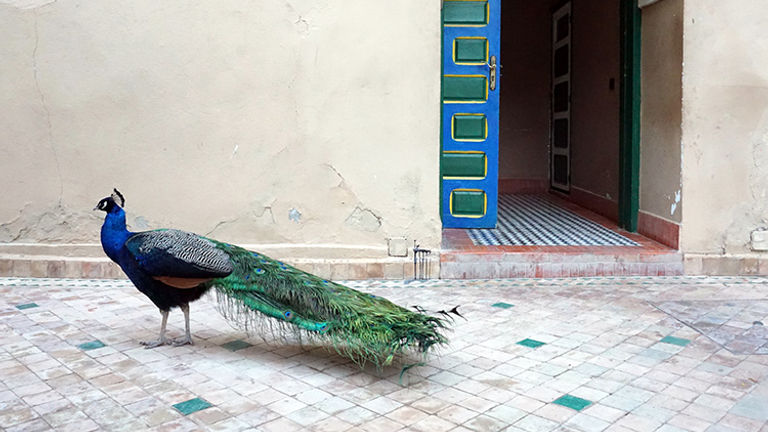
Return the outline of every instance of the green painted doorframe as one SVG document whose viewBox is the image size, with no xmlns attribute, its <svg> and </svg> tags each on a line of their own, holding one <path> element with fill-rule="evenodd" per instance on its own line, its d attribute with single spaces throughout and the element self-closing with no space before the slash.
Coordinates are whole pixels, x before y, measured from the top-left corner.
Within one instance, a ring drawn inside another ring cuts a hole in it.
<svg viewBox="0 0 768 432">
<path fill-rule="evenodd" d="M 641 12 L 638 6 L 638 0 L 621 0 L 620 12 L 621 28 L 621 75 L 620 98 L 620 155 L 619 178 L 619 226 L 631 232 L 636 232 L 638 224 L 639 200 L 640 131 L 641 83 Z"/>
</svg>

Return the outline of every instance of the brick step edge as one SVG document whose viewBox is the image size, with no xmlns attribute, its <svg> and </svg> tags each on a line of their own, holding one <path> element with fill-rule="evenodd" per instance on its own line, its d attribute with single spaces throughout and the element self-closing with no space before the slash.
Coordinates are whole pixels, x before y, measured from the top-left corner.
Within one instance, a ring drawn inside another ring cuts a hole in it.
<svg viewBox="0 0 768 432">
<path fill-rule="evenodd" d="M 592 263 L 551 263 L 529 264 L 509 262 L 478 262 L 474 263 L 460 262 L 442 262 L 440 277 L 444 279 L 510 278 L 559 278 L 582 277 L 621 276 L 678 276 L 684 274 L 683 264 L 681 260 L 675 263 L 618 263 L 614 262 Z"/>
<path fill-rule="evenodd" d="M 126 279 L 125 275 L 117 265 L 105 258 L 72 258 L 0 257 L 0 277 L 40 277 L 63 278 L 114 279 Z M 283 261 L 300 269 L 324 278 L 336 280 L 383 279 L 412 279 L 414 270 L 413 261 L 408 259 L 389 259 L 375 260 L 356 259 L 344 260 L 336 259 L 330 260 L 316 259 L 306 260 L 298 259 L 294 260 L 288 259 Z M 440 270 L 439 259 L 435 258 L 430 264 L 428 278 L 438 278 Z"/>
</svg>

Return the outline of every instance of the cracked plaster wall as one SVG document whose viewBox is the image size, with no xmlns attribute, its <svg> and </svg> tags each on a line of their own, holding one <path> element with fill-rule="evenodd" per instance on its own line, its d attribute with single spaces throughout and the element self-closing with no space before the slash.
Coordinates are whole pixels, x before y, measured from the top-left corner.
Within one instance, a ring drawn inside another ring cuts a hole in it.
<svg viewBox="0 0 768 432">
<path fill-rule="evenodd" d="M 130 225 L 136 230 L 161 227 L 182 228 L 240 244 L 276 243 L 361 245 L 386 254 L 386 237 L 416 238 L 423 246 L 436 248 L 440 242 L 439 192 L 440 2 L 307 0 L 256 2 L 229 0 L 213 2 L 171 0 L 160 2 L 0 0 L 0 139 L 0 182 L 4 187 L 0 210 L 0 243 L 97 243 L 101 216 L 90 209 L 116 185 L 125 195 Z"/>
<path fill-rule="evenodd" d="M 725 255 L 749 254 L 750 231 L 760 228 L 768 228 L 768 99 L 768 40 L 765 36 L 765 2 L 761 0 L 732 0 L 727 5 L 715 0 L 698 0 L 684 2 L 683 137 L 682 248 L 685 253 Z"/>
</svg>

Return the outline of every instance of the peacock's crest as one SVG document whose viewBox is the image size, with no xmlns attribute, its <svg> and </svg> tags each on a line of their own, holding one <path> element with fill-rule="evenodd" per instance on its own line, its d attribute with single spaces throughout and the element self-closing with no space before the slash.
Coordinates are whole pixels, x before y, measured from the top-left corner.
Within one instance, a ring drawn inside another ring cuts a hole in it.
<svg viewBox="0 0 768 432">
<path fill-rule="evenodd" d="M 114 202 L 120 206 L 122 208 L 126 207 L 125 206 L 125 200 L 123 195 L 115 188 L 114 187 L 112 195 L 110 195 Z"/>
</svg>

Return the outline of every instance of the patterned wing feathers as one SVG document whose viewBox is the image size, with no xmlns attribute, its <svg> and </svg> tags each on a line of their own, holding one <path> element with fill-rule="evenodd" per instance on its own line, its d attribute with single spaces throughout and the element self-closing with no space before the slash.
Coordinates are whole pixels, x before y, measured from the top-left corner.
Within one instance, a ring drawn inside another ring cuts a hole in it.
<svg viewBox="0 0 768 432">
<path fill-rule="evenodd" d="M 183 285 L 186 283 L 173 278 L 200 279 L 210 279 L 228 276 L 234 269 L 228 255 L 209 240 L 194 234 L 178 230 L 159 230 L 138 233 L 130 237 L 126 242 L 126 246 L 143 269 L 153 276 L 169 278 L 168 281 Z"/>
</svg>

